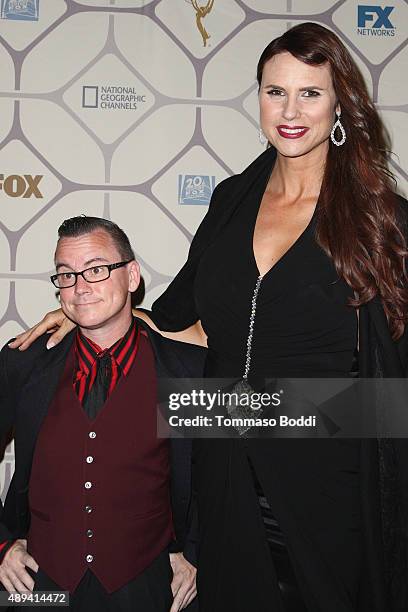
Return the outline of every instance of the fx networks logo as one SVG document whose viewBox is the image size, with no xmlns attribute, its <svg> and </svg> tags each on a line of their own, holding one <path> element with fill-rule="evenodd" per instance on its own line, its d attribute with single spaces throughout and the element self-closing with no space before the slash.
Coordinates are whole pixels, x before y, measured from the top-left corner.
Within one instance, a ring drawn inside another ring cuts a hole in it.
<svg viewBox="0 0 408 612">
<path fill-rule="evenodd" d="M 215 187 L 215 176 L 203 175 L 196 175 L 189 174 L 185 175 L 179 175 L 178 180 L 178 200 L 180 205 L 208 205 Z"/>
<path fill-rule="evenodd" d="M 38 186 L 44 175 L 38 175 L 34 176 L 30 175 L 10 175 L 5 178 L 4 174 L 0 174 L 0 191 L 2 191 L 8 196 L 14 198 L 29 198 L 33 196 L 36 198 L 44 198 Z"/>
<path fill-rule="evenodd" d="M 38 21 L 39 17 L 39 0 L 1 0 L 0 11 L 1 9 L 0 15 L 2 19 L 13 20 Z"/>
<path fill-rule="evenodd" d="M 124 110 L 133 111 L 138 109 L 138 105 L 146 103 L 146 96 L 137 91 L 135 87 L 129 86 L 118 86 L 106 85 L 98 86 L 92 85 L 87 85 L 82 87 L 82 108 L 88 108 L 110 110 Z"/>
<path fill-rule="evenodd" d="M 363 5 L 358 5 L 358 34 L 364 36 L 377 36 L 381 37 L 386 36 L 395 36 L 395 31 L 396 29 L 390 19 L 390 15 L 395 7 L 393 6 Z"/>
</svg>

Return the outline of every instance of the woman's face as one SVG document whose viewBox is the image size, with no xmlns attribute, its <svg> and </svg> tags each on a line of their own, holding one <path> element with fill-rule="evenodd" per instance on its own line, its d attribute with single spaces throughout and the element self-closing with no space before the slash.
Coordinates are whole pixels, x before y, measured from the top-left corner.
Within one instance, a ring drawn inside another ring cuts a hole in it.
<svg viewBox="0 0 408 612">
<path fill-rule="evenodd" d="M 336 97 L 328 63 L 317 66 L 311 66 L 297 59 L 288 52 L 284 52 L 273 57 L 265 63 L 259 95 L 261 128 L 269 141 L 282 156 L 289 157 L 297 157 L 305 155 L 320 148 L 322 153 L 326 153 L 330 134 L 335 118 L 334 110 L 341 110 L 336 104 Z"/>
</svg>

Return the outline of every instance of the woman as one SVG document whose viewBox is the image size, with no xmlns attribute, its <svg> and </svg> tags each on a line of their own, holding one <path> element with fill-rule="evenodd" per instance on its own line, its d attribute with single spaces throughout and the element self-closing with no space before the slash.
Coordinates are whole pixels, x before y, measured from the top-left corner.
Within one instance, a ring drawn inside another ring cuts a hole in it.
<svg viewBox="0 0 408 612">
<path fill-rule="evenodd" d="M 248 383 L 270 377 L 348 377 L 358 356 L 360 376 L 406 377 L 408 369 L 408 288 L 406 268 L 406 202 L 394 195 L 387 165 L 387 148 L 380 121 L 358 69 L 338 37 L 318 24 L 304 23 L 293 28 L 267 45 L 258 63 L 258 76 L 261 128 L 271 146 L 241 174 L 223 181 L 215 190 L 209 210 L 194 239 L 185 265 L 146 317 L 164 334 L 199 343 L 208 342 L 207 377 L 241 377 L 249 370 Z M 390 611 L 390 594 L 385 590 L 382 544 L 378 523 L 397 508 L 387 487 L 388 449 L 403 468 L 405 445 L 353 440 L 198 440 L 193 444 L 201 535 L 198 584 L 201 611 L 313 612 Z M 402 611 L 401 584 L 406 583 L 406 567 L 397 560 L 401 581 L 390 563 L 394 592 Z M 377 490 L 379 449 L 383 492 L 388 506 L 378 507 Z M 60 319 L 59 315 L 46 318 L 23 346 Z M 405 544 L 399 531 L 395 515 L 387 522 L 397 542 Z M 390 538 L 388 559 L 396 559 Z M 256 314 L 250 304 L 256 300 Z"/>
</svg>

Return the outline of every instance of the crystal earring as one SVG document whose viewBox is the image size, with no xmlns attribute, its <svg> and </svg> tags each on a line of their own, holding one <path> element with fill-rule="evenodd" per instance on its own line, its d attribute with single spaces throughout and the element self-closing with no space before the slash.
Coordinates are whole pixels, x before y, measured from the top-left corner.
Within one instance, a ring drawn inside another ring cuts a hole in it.
<svg viewBox="0 0 408 612">
<path fill-rule="evenodd" d="M 260 126 L 259 131 L 259 140 L 262 145 L 265 145 L 268 141 L 268 140 L 263 132 L 262 128 Z"/>
<path fill-rule="evenodd" d="M 333 144 L 337 146 L 341 146 L 345 143 L 346 139 L 346 133 L 343 126 L 340 121 L 341 113 L 337 111 L 336 112 L 337 119 L 336 122 L 335 122 L 331 131 L 330 137 Z M 341 132 L 342 137 L 340 141 L 336 140 L 335 133 L 337 128 L 339 128 Z"/>
</svg>

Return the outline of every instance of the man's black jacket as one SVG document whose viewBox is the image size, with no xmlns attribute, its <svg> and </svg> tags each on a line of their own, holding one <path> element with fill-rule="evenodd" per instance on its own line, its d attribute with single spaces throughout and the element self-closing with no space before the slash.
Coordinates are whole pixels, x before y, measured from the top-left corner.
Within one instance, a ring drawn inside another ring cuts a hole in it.
<svg viewBox="0 0 408 612">
<path fill-rule="evenodd" d="M 27 534 L 30 522 L 28 491 L 34 448 L 43 421 L 47 413 L 75 335 L 74 331 L 65 337 L 61 343 L 50 350 L 46 349 L 47 335 L 41 337 L 26 351 L 11 350 L 7 345 L 0 351 L 0 435 L 14 429 L 15 451 L 15 471 L 0 518 L 0 542 L 11 539 L 24 538 Z M 171 484 L 173 517 L 177 541 L 174 550 L 183 550 L 187 559 L 195 564 L 196 524 L 191 491 L 191 440 L 179 438 L 171 440 Z M 202 376 L 206 350 L 196 346 L 166 339 L 152 330 L 142 320 L 137 319 L 139 325 L 147 331 L 155 357 L 157 376 L 161 378 L 192 377 L 198 378 Z"/>
</svg>

